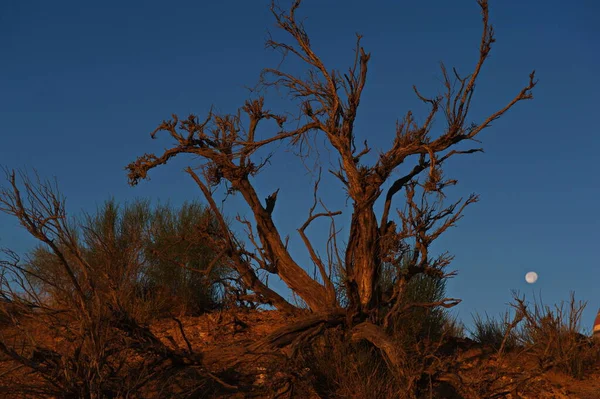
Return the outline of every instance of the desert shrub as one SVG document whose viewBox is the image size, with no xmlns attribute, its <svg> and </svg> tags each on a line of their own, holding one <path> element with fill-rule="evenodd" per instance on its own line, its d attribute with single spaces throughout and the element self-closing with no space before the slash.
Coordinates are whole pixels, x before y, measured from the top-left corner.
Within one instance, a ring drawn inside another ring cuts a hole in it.
<svg viewBox="0 0 600 399">
<path fill-rule="evenodd" d="M 223 291 L 219 281 L 232 274 L 232 270 L 226 267 L 225 259 L 220 260 L 214 250 L 197 232 L 201 225 L 206 234 L 218 235 L 220 230 L 210 211 L 198 203 L 185 203 L 178 209 L 165 205 L 157 206 L 151 214 L 148 238 L 145 249 L 145 254 L 148 264 L 145 270 L 146 284 L 151 287 L 150 292 L 156 292 L 157 288 L 162 292 L 159 298 L 173 298 L 172 304 L 166 307 L 179 307 L 182 312 L 189 314 L 198 314 L 215 308 L 222 299 Z"/>
<path fill-rule="evenodd" d="M 352 341 L 339 330 L 327 330 L 321 338 L 301 352 L 300 368 L 307 370 L 312 387 L 321 397 L 336 398 L 398 398 L 402 390 L 398 380 L 387 365 L 378 350 L 363 342 L 357 343 Z"/>
<path fill-rule="evenodd" d="M 385 329 L 402 355 L 399 366 L 390 365 L 381 351 L 366 341 L 354 342 L 351 336 L 344 335 L 339 331 L 328 331 L 323 338 L 302 353 L 301 367 L 310 369 L 313 385 L 322 397 L 357 398 L 410 398 L 429 397 L 436 384 L 432 372 L 444 361 L 440 356 L 439 350 L 445 342 L 453 337 L 459 338 L 464 336 L 464 326 L 441 305 L 446 297 L 446 280 L 444 276 L 428 275 L 421 273 L 402 283 L 403 287 L 398 300 L 398 308 L 403 310 L 391 313 L 389 308 L 383 307 L 380 311 L 386 321 Z M 398 285 L 409 264 L 408 259 L 401 259 L 398 265 L 384 264 L 381 271 L 380 286 L 379 290 L 384 293 L 393 291 L 393 287 Z M 339 284 L 338 289 L 343 304 L 347 300 L 344 284 Z"/>
<path fill-rule="evenodd" d="M 414 306 L 409 308 L 399 317 L 395 317 L 391 325 L 397 336 L 413 339 L 420 339 L 426 337 L 432 340 L 439 340 L 444 333 L 446 327 L 452 322 L 447 310 L 439 306 L 429 307 Z M 446 281 L 443 279 L 422 274 L 414 277 L 407 283 L 400 300 L 401 305 L 409 307 L 412 304 L 428 304 L 438 302 L 445 298 L 446 288 Z"/>
<path fill-rule="evenodd" d="M 575 299 L 575 294 L 571 293 L 569 301 L 562 301 L 558 304 L 553 306 L 544 305 L 541 299 L 537 300 L 532 303 L 526 303 L 524 298 L 520 298 L 515 294 L 512 306 L 522 313 L 524 318 L 519 331 L 519 339 L 528 351 L 537 359 L 539 366 L 543 369 L 556 368 L 577 378 L 583 377 L 587 371 L 600 360 L 600 346 L 586 335 L 582 334 L 581 319 L 586 303 Z"/>
<path fill-rule="evenodd" d="M 463 322 L 459 320 L 457 316 L 446 313 L 446 317 L 443 326 L 442 330 L 442 334 L 447 337 L 462 338 L 466 338 L 466 328 Z"/>
<path fill-rule="evenodd" d="M 472 339 L 478 343 L 492 348 L 498 351 L 505 350 L 509 351 L 513 349 L 517 346 L 518 338 L 516 326 L 520 320 L 520 316 L 516 314 L 516 318 L 512 321 L 509 312 L 506 312 L 498 318 L 491 317 L 486 313 L 485 318 L 478 314 L 473 315 L 473 326 L 469 331 Z"/>
<path fill-rule="evenodd" d="M 216 307 L 220 301 L 218 281 L 231 272 L 215 257 L 214 251 L 195 233 L 199 226 L 208 226 L 208 230 L 216 235 L 216 227 L 208 210 L 198 203 L 187 203 L 176 209 L 168 205 L 160 205 L 152 209 L 147 201 L 138 201 L 120 206 L 113 200 L 109 200 L 94 215 L 87 214 L 72 222 L 72 238 L 81 250 L 81 256 L 98 278 L 97 288 L 102 289 L 107 284 L 118 295 L 118 302 L 141 320 L 172 313 L 198 314 Z M 29 254 L 25 268 L 32 274 L 32 281 L 49 300 L 61 302 L 64 290 L 73 288 L 68 276 L 55 253 L 46 246 L 39 246 Z M 74 256 L 68 251 L 64 251 L 67 257 Z"/>
<path fill-rule="evenodd" d="M 391 318 L 388 330 L 393 339 L 397 344 L 403 355 L 401 366 L 394 372 L 396 380 L 408 398 L 417 397 L 430 390 L 430 371 L 441 365 L 442 361 L 438 355 L 438 351 L 445 342 L 453 337 L 459 337 L 464 334 L 459 322 L 449 314 L 448 310 L 440 306 L 411 306 L 417 304 L 433 304 L 438 303 L 446 297 L 446 280 L 438 277 L 422 274 L 414 277 L 407 282 L 399 302 L 407 309 Z"/>
<path fill-rule="evenodd" d="M 448 309 L 440 305 L 446 298 L 446 277 L 442 275 L 432 275 L 420 273 L 407 280 L 401 282 L 402 286 L 399 297 L 397 307 L 404 310 L 391 314 L 387 324 L 391 333 L 401 340 L 408 340 L 407 345 L 412 345 L 416 341 L 426 338 L 430 340 L 437 341 L 451 334 L 464 335 L 463 329 L 458 321 L 450 315 Z M 406 255 L 399 259 L 398 264 L 383 264 L 379 283 L 381 292 L 390 292 L 404 278 L 411 263 L 411 251 L 406 251 Z M 385 314 L 389 309 L 382 309 Z"/>
<path fill-rule="evenodd" d="M 459 398 L 456 389 L 438 379 L 438 372 L 446 369 L 448 362 L 438 351 L 440 342 L 432 342 L 425 339 L 419 341 L 409 350 L 403 353 L 406 356 L 397 368 L 387 362 L 381 351 L 366 341 L 354 341 L 351 336 L 343 334 L 341 330 L 327 330 L 322 336 L 300 352 L 300 358 L 296 366 L 296 374 L 308 375 L 308 379 L 303 378 L 303 383 L 308 383 L 320 397 L 366 399 L 376 398 L 413 399 L 445 397 L 452 398 Z M 309 397 L 306 392 L 302 397 Z"/>
<path fill-rule="evenodd" d="M 166 390 L 177 389 L 175 382 L 185 373 L 187 391 L 219 385 L 218 380 L 200 369 L 200 357 L 189 348 L 170 348 L 156 337 L 144 322 L 152 315 L 142 312 L 147 303 L 139 294 L 140 284 L 146 281 L 147 269 L 153 264 L 145 257 L 148 237 L 146 227 L 152 218 L 146 204 L 141 202 L 120 209 L 112 202 L 108 202 L 97 215 L 72 220 L 67 218 L 64 200 L 54 183 L 21 175 L 20 182 L 14 172 L 7 172 L 9 186 L 0 190 L 0 210 L 15 217 L 40 244 L 24 262 L 16 253 L 6 250 L 0 256 L 0 315 L 4 323 L 0 337 L 0 352 L 10 368 L 2 368 L 3 377 L 0 381 L 0 397 L 31 395 L 35 397 L 89 398 L 120 397 L 142 397 L 152 384 L 163 386 Z"/>
</svg>

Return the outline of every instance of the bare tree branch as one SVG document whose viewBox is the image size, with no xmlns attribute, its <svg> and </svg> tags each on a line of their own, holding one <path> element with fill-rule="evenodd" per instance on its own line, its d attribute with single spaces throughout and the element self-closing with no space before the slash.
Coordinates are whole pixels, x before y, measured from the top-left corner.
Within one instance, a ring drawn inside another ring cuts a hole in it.
<svg viewBox="0 0 600 399">
<path fill-rule="evenodd" d="M 448 253 L 435 256 L 430 253 L 431 244 L 461 219 L 465 207 L 477 201 L 476 195 L 443 205 L 446 188 L 458 184 L 456 179 L 444 177 L 443 167 L 454 155 L 465 155 L 484 151 L 480 148 L 457 148 L 462 141 L 477 141 L 477 135 L 521 101 L 531 99 L 536 82 L 534 73 L 530 74 L 528 84 L 508 103 L 484 117 L 481 123 L 469 122 L 469 113 L 477 82 L 495 40 L 486 0 L 478 0 L 482 15 L 482 30 L 477 61 L 470 75 L 461 76 L 454 68 L 450 73 L 441 63 L 443 82 L 441 94 L 431 98 L 414 87 L 416 98 L 427 105 L 428 110 L 421 123 L 409 110 L 396 125 L 391 146 L 380 154 L 372 166 L 362 163 L 362 158 L 372 150 L 365 139 L 363 148 L 357 149 L 355 123 L 367 79 L 370 56 L 361 45 L 361 35 L 356 36 L 353 61 L 344 72 L 326 65 L 315 49 L 299 16 L 301 1 L 295 0 L 285 9 L 272 2 L 271 10 L 283 38 L 268 37 L 267 47 L 280 52 L 284 60 L 289 56 L 297 59 L 305 68 L 301 72 L 285 70 L 283 62 L 275 68 L 264 68 L 258 89 L 274 87 L 284 89 L 296 110 L 293 128 L 285 116 L 275 114 L 265 108 L 263 97 L 249 101 L 234 115 L 215 115 L 212 111 L 202 123 L 194 116 L 180 122 L 176 117 L 161 124 L 157 130 L 166 131 L 176 142 L 160 156 L 145 154 L 128 166 L 130 183 L 135 184 L 152 169 L 181 154 L 190 154 L 200 158 L 207 183 L 198 183 L 208 200 L 212 197 L 208 187 L 216 187 L 225 179 L 229 191 L 240 193 L 252 212 L 253 220 L 241 220 L 256 251 L 238 255 L 277 275 L 315 312 L 328 312 L 340 305 L 331 299 L 336 284 L 344 286 L 347 310 L 351 320 L 377 319 L 378 308 L 385 307 L 400 312 L 404 307 L 397 303 L 408 281 L 420 274 L 438 278 L 447 278 L 454 274 L 443 271 L 453 259 Z M 308 137 L 321 137 L 331 155 L 331 174 L 341 182 L 352 207 L 347 237 L 344 241 L 344 256 L 340 256 L 334 218 L 340 212 L 316 212 L 319 175 L 306 221 L 298 232 L 324 284 L 313 278 L 289 255 L 287 238 L 283 241 L 273 221 L 278 190 L 269 195 L 263 204 L 251 180 L 270 162 L 252 160 L 259 149 L 266 150 L 269 145 L 284 141 L 296 147 L 303 162 L 309 154 Z M 322 258 L 305 232 L 310 224 L 319 217 L 330 217 L 332 225 L 326 245 L 327 259 Z M 381 289 L 381 272 L 386 264 L 396 264 L 408 255 L 407 265 L 388 292 Z M 278 133 L 260 139 L 259 130 L 265 120 L 274 120 L 279 127 Z M 393 201 L 402 189 L 406 194 L 395 221 L 392 217 Z M 391 178 L 408 159 L 417 159 L 399 178 Z M 378 217 L 375 211 L 378 199 L 385 191 L 382 212 Z M 231 252 L 235 252 L 236 240 L 226 244 Z M 433 122 L 440 115 L 444 118 L 439 126 Z M 247 272 L 258 278 L 251 267 L 246 264 Z M 333 279 L 331 270 L 339 270 L 338 276 Z M 431 306 L 444 307 L 445 301 Z"/>
</svg>

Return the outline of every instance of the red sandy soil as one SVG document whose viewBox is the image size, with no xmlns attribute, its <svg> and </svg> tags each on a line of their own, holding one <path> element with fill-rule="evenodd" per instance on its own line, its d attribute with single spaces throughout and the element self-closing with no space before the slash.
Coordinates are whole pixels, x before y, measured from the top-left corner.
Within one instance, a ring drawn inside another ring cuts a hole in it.
<svg viewBox="0 0 600 399">
<path fill-rule="evenodd" d="M 185 336 L 195 352 L 201 353 L 208 370 L 216 374 L 237 367 L 244 379 L 244 384 L 256 387 L 255 392 L 233 393 L 225 396 L 230 398 L 263 397 L 273 397 L 272 393 L 267 395 L 264 386 L 281 386 L 282 397 L 286 397 L 284 390 L 289 389 L 286 378 L 274 356 L 263 356 L 259 353 L 249 354 L 244 348 L 287 323 L 285 317 L 275 311 L 252 311 L 250 312 L 227 312 L 207 314 L 199 317 L 180 317 Z M 509 394 L 505 397 L 511 399 L 551 399 L 577 398 L 584 399 L 600 399 L 600 364 L 581 381 L 555 371 L 549 371 L 531 379 L 525 383 L 517 396 Z M 483 351 L 472 347 L 461 352 L 458 348 L 459 355 L 470 359 L 465 364 L 466 375 L 472 372 L 473 379 L 485 374 L 485 370 L 493 370 L 498 367 L 510 370 L 513 376 L 533 368 L 535 364 L 521 356 L 506 357 L 501 363 L 493 356 L 476 356 Z M 177 322 L 172 319 L 165 319 L 151 324 L 150 328 L 157 337 L 170 347 L 186 348 L 187 344 Z M 5 373 L 15 366 L 0 356 L 0 387 L 10 383 L 8 378 L 36 378 L 30 374 L 25 374 L 24 368 L 12 375 Z M 297 392 L 293 397 L 318 398 L 317 394 L 305 391 L 300 397 Z M 5 328 L 0 333 L 6 338 L 11 330 Z M 301 381 L 303 375 L 298 375 L 296 381 Z M 231 377 L 227 382 L 233 384 Z M 278 379 L 284 382 L 277 384 Z"/>
<path fill-rule="evenodd" d="M 180 319 L 184 327 L 184 332 L 195 350 L 206 353 L 206 358 L 212 370 L 219 371 L 230 366 L 230 355 L 242 354 L 245 346 L 265 336 L 279 327 L 284 326 L 286 321 L 282 315 L 274 311 L 260 311 L 248 313 L 222 313 L 210 314 L 199 317 L 185 317 Z M 519 395 L 523 399 L 542 399 L 549 398 L 564 399 L 569 398 L 578 399 L 600 399 L 600 363 L 592 373 L 581 381 L 559 372 L 551 371 L 542 374 L 526 383 Z M 174 342 L 182 348 L 186 345 L 182 335 L 177 327 L 176 322 L 171 320 L 164 320 L 154 324 L 151 328 L 155 334 L 165 342 Z M 256 366 L 255 377 L 257 386 L 266 378 L 265 372 L 272 367 L 272 363 L 267 359 L 258 358 L 252 364 Z M 535 367 L 529 359 L 514 356 L 506 367 L 517 371 Z M 480 361 L 494 362 L 493 358 Z M 505 398 L 513 399 L 510 394 Z M 228 359 L 221 363 L 220 359 Z M 492 363 L 485 366 L 494 366 Z"/>
</svg>

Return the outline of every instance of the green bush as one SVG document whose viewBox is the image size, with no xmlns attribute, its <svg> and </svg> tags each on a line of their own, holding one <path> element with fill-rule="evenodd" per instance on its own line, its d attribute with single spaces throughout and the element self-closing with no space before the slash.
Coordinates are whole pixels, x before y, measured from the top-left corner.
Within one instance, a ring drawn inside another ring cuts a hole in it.
<svg viewBox="0 0 600 399">
<path fill-rule="evenodd" d="M 105 285 L 118 295 L 118 302 L 132 313 L 143 318 L 159 316 L 168 313 L 198 314 L 216 307 L 222 298 L 219 289 L 219 280 L 232 272 L 219 259 L 214 262 L 215 252 L 197 232 L 200 227 L 214 234 L 219 233 L 210 212 L 199 203 L 186 203 L 177 209 L 168 205 L 160 205 L 152 208 L 147 201 L 138 201 L 120 206 L 113 200 L 109 200 L 92 215 L 88 214 L 73 221 L 72 238 L 81 250 L 81 255 L 93 273 L 99 277 L 94 280 L 99 290 Z M 36 276 L 34 280 L 40 293 L 52 301 L 59 301 L 65 290 L 72 290 L 71 282 L 56 256 L 46 246 L 39 246 L 30 253 L 26 268 Z M 70 256 L 77 255 L 64 251 Z"/>
<path fill-rule="evenodd" d="M 31 236 L 42 243 L 24 260 L 11 250 L 0 251 L 0 315 L 5 328 L 0 335 L 0 353 L 10 368 L 0 380 L 0 396 L 92 398 L 109 397 L 140 397 L 154 386 L 170 388 L 183 372 L 188 375 L 191 389 L 202 389 L 208 393 L 213 380 L 201 370 L 199 357 L 190 347 L 186 350 L 165 345 L 145 323 L 159 314 L 153 298 L 161 298 L 160 292 L 144 289 L 152 278 L 149 271 L 162 266 L 147 255 L 156 235 L 151 232 L 157 218 L 146 202 L 140 201 L 120 207 L 110 200 L 93 215 L 85 215 L 77 219 L 68 219 L 64 199 L 54 182 L 26 175 L 7 171 L 8 187 L 0 187 L 0 211 L 15 217 Z M 184 253 L 207 245 L 199 240 L 179 249 Z M 199 206 L 190 213 L 202 214 L 202 222 L 206 221 L 207 213 Z M 209 251 L 197 251 L 194 256 L 212 256 Z M 184 370 L 180 367 L 182 363 L 190 366 Z M 180 284 L 182 292 L 187 286 Z M 192 236 L 201 236 L 190 231 Z"/>
<path fill-rule="evenodd" d="M 404 283 L 404 286 L 398 299 L 398 308 L 406 308 L 406 310 L 394 315 L 390 320 L 389 324 L 390 332 L 409 346 L 424 338 L 433 341 L 438 341 L 444 337 L 451 336 L 460 337 L 464 335 L 463 327 L 456 319 L 452 317 L 447 309 L 441 306 L 426 306 L 430 304 L 438 303 L 446 298 L 446 278 L 423 274 L 417 274 Z M 405 256 L 398 266 L 387 264 L 383 265 L 380 281 L 381 292 L 389 292 L 406 271 L 410 262 L 409 258 Z"/>
<path fill-rule="evenodd" d="M 387 307 L 381 307 L 379 316 L 387 322 L 382 324 L 402 355 L 398 367 L 391 367 L 380 350 L 367 341 L 354 342 L 350 337 L 330 330 L 321 341 L 304 351 L 301 366 L 311 370 L 312 384 L 322 397 L 355 398 L 406 398 L 429 397 L 436 388 L 431 383 L 429 372 L 440 359 L 438 351 L 449 337 L 464 337 L 464 326 L 451 315 L 447 309 L 439 305 L 446 297 L 446 278 L 441 275 L 437 276 L 418 274 L 403 282 L 410 260 L 406 257 L 401 259 L 395 264 L 383 264 L 379 281 L 379 291 L 387 296 L 401 285 L 401 290 L 397 300 L 397 312 Z M 342 304 L 346 304 L 345 286 L 341 283 L 338 288 Z M 344 281 L 343 274 L 339 280 Z"/>
<path fill-rule="evenodd" d="M 379 398 L 383 399 L 402 398 L 398 393 L 403 391 L 399 381 L 387 365 L 378 350 L 368 344 L 352 342 L 338 330 L 328 330 L 316 341 L 312 345 L 301 352 L 300 368 L 306 371 L 308 376 L 308 382 L 320 397 L 335 398 Z"/>
<path fill-rule="evenodd" d="M 515 327 L 518 322 L 518 318 L 512 321 L 511 320 L 509 312 L 506 312 L 498 319 L 491 317 L 486 314 L 484 319 L 481 315 L 477 314 L 473 316 L 473 327 L 469 331 L 473 340 L 480 344 L 491 347 L 497 351 L 504 350 L 510 351 L 516 347 L 518 338 Z"/>
<path fill-rule="evenodd" d="M 214 250 L 197 232 L 201 225 L 205 233 L 216 235 L 221 234 L 214 218 L 208 209 L 197 203 L 185 203 L 177 210 L 167 206 L 160 206 L 155 208 L 151 218 L 149 235 L 146 250 L 148 265 L 146 269 L 146 284 L 153 288 L 157 287 L 166 292 L 162 293 L 178 300 L 183 312 L 190 314 L 198 314 L 215 307 L 222 299 L 222 292 L 219 280 L 232 274 L 232 270 L 225 266 L 225 260 L 214 259 L 217 255 Z"/>
</svg>

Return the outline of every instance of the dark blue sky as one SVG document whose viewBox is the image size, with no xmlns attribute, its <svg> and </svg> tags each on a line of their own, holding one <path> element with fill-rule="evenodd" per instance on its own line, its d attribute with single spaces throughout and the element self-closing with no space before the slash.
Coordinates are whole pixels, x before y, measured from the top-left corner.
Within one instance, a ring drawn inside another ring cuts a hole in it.
<svg viewBox="0 0 600 399">
<path fill-rule="evenodd" d="M 151 180 L 133 188 L 127 186 L 124 166 L 145 152 L 160 152 L 170 143 L 166 140 L 150 141 L 148 133 L 171 114 L 204 113 L 213 105 L 222 112 L 234 112 L 248 96 L 245 87 L 254 84 L 262 67 L 275 66 L 280 57 L 264 49 L 265 33 L 274 26 L 265 1 L 204 1 L 84 2 L 68 0 L 58 2 L 36 1 L 5 1 L 0 3 L 0 164 L 13 168 L 36 168 L 45 176 L 56 176 L 72 214 L 92 209 L 111 196 L 123 201 L 142 196 L 177 204 L 200 195 L 181 169 L 194 160 L 180 160 L 154 172 Z M 584 321 L 589 328 L 600 302 L 597 250 L 600 238 L 598 149 L 600 140 L 597 124 L 600 59 L 598 44 L 600 33 L 595 17 L 600 11 L 597 1 L 491 1 L 491 19 L 496 28 L 497 42 L 478 84 L 472 116 L 476 121 L 509 101 L 527 82 L 527 74 L 535 68 L 540 81 L 533 101 L 523 102 L 481 135 L 486 153 L 455 159 L 446 172 L 460 180 L 460 187 L 451 193 L 457 197 L 477 191 L 482 200 L 469 208 L 458 226 L 441 239 L 436 249 L 453 251 L 459 276 L 449 283 L 450 294 L 464 299 L 457 311 L 467 321 L 476 310 L 494 315 L 505 309 L 513 288 L 531 296 L 534 289 L 548 304 L 567 298 L 570 290 L 589 302 Z M 476 1 L 307 1 L 302 10 L 315 47 L 330 67 L 345 69 L 353 55 L 354 32 L 362 32 L 366 49 L 372 53 L 369 77 L 357 123 L 357 134 L 376 148 L 385 148 L 392 140 L 395 121 L 412 108 L 423 119 L 423 110 L 410 88 L 415 83 L 424 94 L 433 95 L 441 91 L 439 61 L 468 74 L 476 61 L 481 25 Z M 285 153 L 256 183 L 263 196 L 281 187 L 276 216 L 279 227 L 292 235 L 305 218 L 312 192 L 302 184 L 309 181 L 298 162 Z M 23 251 L 33 244 L 13 220 L 0 214 L 0 245 Z M 323 198 L 346 212 L 343 195 L 333 182 L 323 191 Z M 534 286 L 525 285 L 524 273 L 535 269 L 541 277 Z M 231 201 L 230 214 L 247 212 L 238 200 Z M 300 247 L 293 251 L 306 260 Z"/>
</svg>

